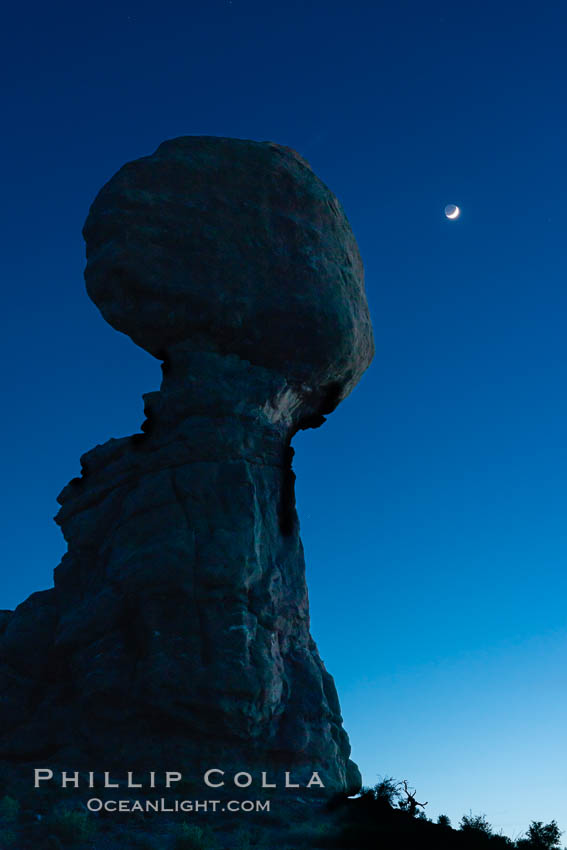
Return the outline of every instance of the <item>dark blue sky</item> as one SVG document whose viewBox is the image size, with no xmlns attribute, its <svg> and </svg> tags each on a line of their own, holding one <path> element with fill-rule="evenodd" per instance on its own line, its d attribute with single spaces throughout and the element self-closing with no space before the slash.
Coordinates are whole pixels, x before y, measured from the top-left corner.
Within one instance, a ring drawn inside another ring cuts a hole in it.
<svg viewBox="0 0 567 850">
<path fill-rule="evenodd" d="M 101 441 L 137 431 L 143 418 L 141 394 L 159 386 L 159 364 L 105 324 L 84 292 L 82 225 L 95 192 L 126 161 L 152 152 L 162 140 L 189 133 L 276 141 L 296 148 L 341 200 L 362 249 L 377 346 L 375 361 L 354 394 L 318 429 L 295 438 L 298 503 L 307 558 L 314 636 L 339 688 L 346 726 L 367 785 L 385 773 L 412 781 L 433 816 L 444 810 L 456 821 L 471 808 L 514 836 L 533 818 L 566 822 L 567 584 L 567 475 L 565 186 L 567 5 L 563 2 L 420 2 L 260 2 L 256 0 L 102 3 L 11 4 L 4 17 L 0 45 L 3 115 L 2 296 L 3 484 L 1 499 L 3 565 L 0 608 L 13 607 L 35 589 L 48 587 L 65 544 L 53 521 L 56 494 L 79 470 L 79 455 Z M 460 220 L 447 222 L 442 207 L 451 201 L 463 208 Z"/>
</svg>

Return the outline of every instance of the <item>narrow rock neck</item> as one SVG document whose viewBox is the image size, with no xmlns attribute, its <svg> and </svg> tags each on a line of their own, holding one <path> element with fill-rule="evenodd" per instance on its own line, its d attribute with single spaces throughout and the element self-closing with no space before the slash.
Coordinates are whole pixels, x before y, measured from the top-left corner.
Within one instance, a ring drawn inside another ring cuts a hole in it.
<svg viewBox="0 0 567 850">
<path fill-rule="evenodd" d="M 231 355 L 223 355 L 213 352 L 193 351 L 180 345 L 169 352 L 163 363 L 163 378 L 160 391 L 144 394 L 146 421 L 142 427 L 143 432 L 159 440 L 170 434 L 207 421 L 211 422 L 210 439 L 214 440 L 214 426 L 221 429 L 224 443 L 235 443 L 234 448 L 249 449 L 257 438 L 262 443 L 288 445 L 301 415 L 302 403 L 301 390 L 290 386 L 282 375 Z M 242 430 L 248 432 L 248 439 L 243 441 Z M 232 423 L 234 434 L 231 440 L 229 423 Z"/>
</svg>

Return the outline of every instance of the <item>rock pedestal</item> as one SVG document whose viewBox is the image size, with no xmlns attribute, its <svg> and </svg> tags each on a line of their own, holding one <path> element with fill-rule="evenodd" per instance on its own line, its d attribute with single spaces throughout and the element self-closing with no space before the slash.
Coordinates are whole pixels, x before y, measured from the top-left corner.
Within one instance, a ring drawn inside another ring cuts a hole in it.
<svg viewBox="0 0 567 850">
<path fill-rule="evenodd" d="M 319 426 L 356 383 L 372 358 L 373 344 L 357 245 L 338 201 L 298 154 L 279 145 L 212 137 L 184 137 L 161 144 L 155 154 L 125 165 L 98 194 L 85 225 L 87 290 L 107 321 L 164 362 L 161 391 L 145 395 L 146 420 L 139 435 L 107 442 L 81 457 L 82 475 L 61 492 L 58 520 L 70 548 L 55 572 L 55 588 L 31 596 L 13 612 L 0 612 L 0 758 L 11 760 L 78 761 L 95 769 L 186 769 L 189 774 L 214 766 L 229 771 L 290 771 L 302 783 L 318 770 L 328 792 L 357 790 L 360 780 L 342 724 L 337 693 L 310 635 L 304 561 L 295 508 L 291 440 L 298 429 Z"/>
</svg>

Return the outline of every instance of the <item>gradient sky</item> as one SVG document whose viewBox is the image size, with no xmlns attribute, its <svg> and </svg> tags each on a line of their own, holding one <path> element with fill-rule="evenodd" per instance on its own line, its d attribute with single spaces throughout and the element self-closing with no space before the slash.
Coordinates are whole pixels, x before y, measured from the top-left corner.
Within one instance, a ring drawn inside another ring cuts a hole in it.
<svg viewBox="0 0 567 850">
<path fill-rule="evenodd" d="M 159 363 L 105 323 L 84 293 L 82 225 L 97 190 L 124 162 L 151 153 L 164 138 L 200 134 L 278 141 L 299 151 L 341 200 L 361 248 L 377 345 L 375 361 L 359 386 L 322 428 L 296 437 L 297 496 L 306 555 L 314 637 L 338 688 L 354 755 L 369 786 L 382 774 L 410 780 L 431 817 L 446 811 L 455 823 L 471 809 L 514 838 L 533 820 L 556 820 L 567 831 L 567 616 L 566 610 L 567 500 L 567 305 L 565 241 L 566 61 L 567 5 L 564 0 L 532 2 L 439 0 L 259 3 L 255 0 L 188 2 L 33 3 L 7 6 L 0 38 L 3 89 L 2 324 L 2 576 L 0 608 L 14 607 L 34 590 L 49 587 L 65 543 L 53 521 L 56 494 L 79 472 L 79 455 L 106 439 L 136 432 L 143 419 L 141 394 L 159 387 Z M 442 207 L 451 201 L 462 207 L 460 220 L 446 221 Z"/>
</svg>

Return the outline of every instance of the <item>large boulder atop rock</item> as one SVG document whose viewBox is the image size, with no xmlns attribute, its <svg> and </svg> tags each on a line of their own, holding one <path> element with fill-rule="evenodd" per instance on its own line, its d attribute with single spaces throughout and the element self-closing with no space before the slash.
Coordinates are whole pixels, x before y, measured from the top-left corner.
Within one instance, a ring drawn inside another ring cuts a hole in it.
<svg viewBox="0 0 567 850">
<path fill-rule="evenodd" d="M 157 357 L 166 358 L 180 343 L 195 350 L 234 354 L 254 364 L 278 371 L 307 397 L 342 399 L 353 387 L 373 357 L 373 339 L 363 282 L 363 267 L 355 239 L 339 202 L 301 156 L 291 149 L 272 143 L 213 137 L 181 137 L 161 144 L 153 155 L 125 164 L 98 194 L 84 227 L 88 261 L 85 274 L 88 292 L 108 322 Z"/>
</svg>

